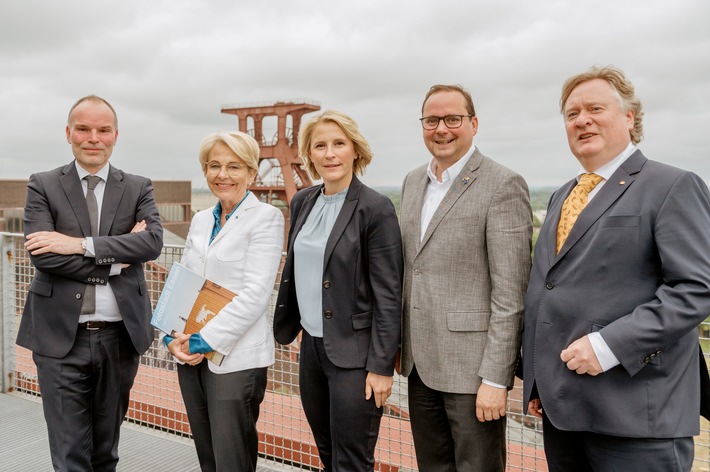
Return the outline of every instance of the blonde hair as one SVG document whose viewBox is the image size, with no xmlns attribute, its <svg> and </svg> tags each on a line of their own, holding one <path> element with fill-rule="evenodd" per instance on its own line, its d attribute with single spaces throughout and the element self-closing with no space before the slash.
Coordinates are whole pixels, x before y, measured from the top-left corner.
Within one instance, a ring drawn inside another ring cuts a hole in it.
<svg viewBox="0 0 710 472">
<path fill-rule="evenodd" d="M 634 116 L 634 120 L 633 127 L 630 131 L 631 140 L 634 144 L 638 144 L 643 138 L 643 126 L 642 119 L 644 113 L 640 99 L 635 94 L 635 87 L 625 76 L 621 70 L 612 66 L 601 67 L 597 66 L 593 66 L 589 70 L 571 77 L 564 84 L 562 88 L 562 93 L 560 101 L 560 109 L 563 116 L 566 103 L 573 90 L 582 83 L 596 79 L 601 79 L 607 81 L 610 85 L 620 104 L 622 109 L 625 113 L 629 111 L 633 112 Z"/>
<path fill-rule="evenodd" d="M 341 112 L 333 110 L 327 110 L 310 119 L 301 129 L 299 133 L 299 155 L 303 163 L 303 167 L 307 169 L 314 179 L 319 180 L 321 178 L 310 158 L 310 148 L 314 131 L 317 126 L 323 123 L 335 123 L 353 143 L 357 157 L 353 164 L 353 173 L 357 175 L 362 175 L 372 159 L 373 153 L 367 141 L 360 132 L 356 123 L 353 119 Z"/>
<path fill-rule="evenodd" d="M 227 131 L 219 131 L 211 134 L 204 138 L 200 144 L 199 159 L 203 172 L 206 173 L 207 161 L 210 153 L 215 145 L 220 142 L 224 144 L 238 157 L 245 162 L 248 168 L 258 172 L 260 149 L 258 144 L 255 139 L 245 133 L 237 131 L 225 132 Z"/>
</svg>

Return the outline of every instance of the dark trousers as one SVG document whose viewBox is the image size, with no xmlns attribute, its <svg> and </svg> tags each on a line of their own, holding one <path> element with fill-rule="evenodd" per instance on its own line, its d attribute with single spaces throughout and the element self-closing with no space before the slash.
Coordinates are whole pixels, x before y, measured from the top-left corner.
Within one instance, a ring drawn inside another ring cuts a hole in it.
<svg viewBox="0 0 710 472">
<path fill-rule="evenodd" d="M 209 370 L 208 360 L 204 359 L 198 366 L 178 365 L 178 378 L 202 472 L 252 472 L 256 470 L 258 451 L 258 432 L 256 427 L 261 403 L 264 399 L 267 381 L 267 367 L 250 369 L 228 373 L 214 373 Z"/>
<path fill-rule="evenodd" d="M 118 460 L 118 447 L 120 428 L 128 408 L 130 391 L 139 366 L 139 355 L 135 350 L 122 322 L 99 330 L 79 329 L 74 345 L 65 358 L 54 358 L 33 354 L 33 359 L 37 367 L 42 400 L 54 470 L 63 472 L 86 471 L 115 471 Z"/>
<path fill-rule="evenodd" d="M 563 431 L 554 427 L 545 415 L 543 417 L 543 432 L 545 451 L 550 472 L 682 472 L 691 471 L 694 453 L 693 437 L 660 439 L 618 437 L 586 432 L 577 432 Z"/>
<path fill-rule="evenodd" d="M 383 409 L 376 407 L 374 399 L 365 400 L 365 382 L 368 372 L 364 369 L 342 369 L 331 363 L 325 352 L 322 338 L 313 338 L 304 329 L 300 352 L 300 369 L 299 378 L 301 398 L 305 414 L 311 428 L 325 472 L 362 472 L 374 470 L 374 452 L 379 432 Z"/>
<path fill-rule="evenodd" d="M 429 472 L 488 472 L 500 472 L 505 470 L 506 458 L 506 446 L 505 439 L 506 421 L 504 417 L 499 420 L 479 422 L 476 417 L 476 394 L 457 394 L 438 391 L 425 385 L 414 368 L 408 379 L 408 394 L 411 425 L 417 460 L 419 470 Z"/>
</svg>

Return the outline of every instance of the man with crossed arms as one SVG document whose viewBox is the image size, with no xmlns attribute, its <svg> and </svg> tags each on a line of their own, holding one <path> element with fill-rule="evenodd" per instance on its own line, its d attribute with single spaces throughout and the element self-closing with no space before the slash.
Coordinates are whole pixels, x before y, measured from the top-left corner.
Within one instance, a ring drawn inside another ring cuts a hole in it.
<svg viewBox="0 0 710 472">
<path fill-rule="evenodd" d="M 150 324 L 151 304 L 142 263 L 158 257 L 162 248 L 162 230 L 150 179 L 126 173 L 108 164 L 118 135 L 117 118 L 113 107 L 104 99 L 91 95 L 78 100 L 70 110 L 65 134 L 75 157 L 70 163 L 53 170 L 32 175 L 29 180 L 24 214 L 25 244 L 36 272 L 30 285 L 16 343 L 31 350 L 37 370 L 53 465 L 55 471 L 115 471 L 118 460 L 117 448 L 121 424 L 128 408 L 129 395 L 139 364 L 139 357 L 151 344 L 154 332 Z"/>
</svg>

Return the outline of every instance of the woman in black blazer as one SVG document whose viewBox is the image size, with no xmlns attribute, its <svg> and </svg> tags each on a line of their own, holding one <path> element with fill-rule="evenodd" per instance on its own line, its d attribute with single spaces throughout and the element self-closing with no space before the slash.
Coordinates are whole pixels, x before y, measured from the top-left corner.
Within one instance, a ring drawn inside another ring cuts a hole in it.
<svg viewBox="0 0 710 472">
<path fill-rule="evenodd" d="M 313 434 L 326 471 L 370 471 L 374 469 L 374 451 L 384 404 L 391 392 L 396 354 L 400 339 L 402 274 L 403 268 L 400 231 L 394 207 L 389 199 L 361 183 L 354 174 L 361 174 L 372 159 L 372 151 L 353 120 L 340 112 L 328 110 L 310 120 L 299 133 L 299 153 L 309 172 L 324 183 L 298 192 L 291 202 L 290 227 L 288 253 L 280 286 L 274 320 L 275 339 L 282 344 L 290 344 L 302 330 L 299 381 L 302 404 Z"/>
</svg>

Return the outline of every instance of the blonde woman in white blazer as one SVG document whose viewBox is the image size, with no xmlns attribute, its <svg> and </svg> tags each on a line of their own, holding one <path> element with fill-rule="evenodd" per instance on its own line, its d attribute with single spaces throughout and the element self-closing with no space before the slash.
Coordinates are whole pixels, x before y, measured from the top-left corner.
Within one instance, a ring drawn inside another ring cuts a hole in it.
<svg viewBox="0 0 710 472">
<path fill-rule="evenodd" d="M 274 342 L 267 312 L 283 248 L 284 221 L 281 210 L 261 202 L 247 189 L 257 175 L 259 147 L 254 139 L 242 132 L 219 132 L 209 136 L 201 143 L 200 160 L 209 188 L 220 201 L 215 207 L 197 213 L 192 220 L 182 261 L 189 268 L 238 295 L 196 334 L 165 338 L 165 344 L 178 361 L 178 377 L 202 471 L 255 471 L 258 451 L 258 436 L 256 425 L 267 382 L 267 368 L 274 363 Z M 203 353 L 214 350 L 226 356 L 220 366 L 206 360 Z"/>
</svg>

